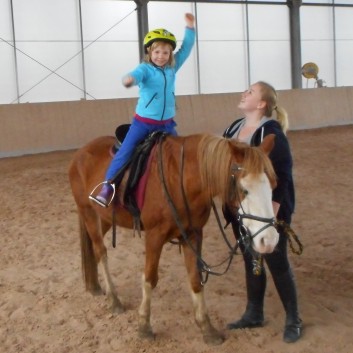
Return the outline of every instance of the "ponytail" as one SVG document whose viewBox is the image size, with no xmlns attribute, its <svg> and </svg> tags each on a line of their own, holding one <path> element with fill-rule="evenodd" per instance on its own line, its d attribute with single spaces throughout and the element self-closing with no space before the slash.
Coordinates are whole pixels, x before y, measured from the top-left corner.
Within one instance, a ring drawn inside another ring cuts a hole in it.
<svg viewBox="0 0 353 353">
<path fill-rule="evenodd" d="M 289 127 L 289 124 L 288 115 L 285 109 L 281 107 L 276 106 L 274 110 L 276 111 L 276 119 L 279 123 L 284 133 L 285 135 Z"/>
<path fill-rule="evenodd" d="M 273 111 L 276 111 L 276 117 L 274 117 L 279 123 L 285 135 L 289 126 L 288 115 L 285 109 L 281 107 L 277 106 L 277 93 L 273 86 L 263 81 L 260 81 L 255 84 L 260 85 L 262 93 L 262 98 L 266 103 L 264 115 L 269 118 L 273 116 Z"/>
</svg>

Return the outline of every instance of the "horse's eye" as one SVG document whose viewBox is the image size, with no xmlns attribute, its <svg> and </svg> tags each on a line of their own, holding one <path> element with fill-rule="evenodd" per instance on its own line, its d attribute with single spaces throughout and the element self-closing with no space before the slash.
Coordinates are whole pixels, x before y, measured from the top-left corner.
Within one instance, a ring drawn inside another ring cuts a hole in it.
<svg viewBox="0 0 353 353">
<path fill-rule="evenodd" d="M 249 192 L 247 191 L 249 190 L 243 189 L 242 188 L 242 192 L 244 196 L 247 196 Z"/>
</svg>

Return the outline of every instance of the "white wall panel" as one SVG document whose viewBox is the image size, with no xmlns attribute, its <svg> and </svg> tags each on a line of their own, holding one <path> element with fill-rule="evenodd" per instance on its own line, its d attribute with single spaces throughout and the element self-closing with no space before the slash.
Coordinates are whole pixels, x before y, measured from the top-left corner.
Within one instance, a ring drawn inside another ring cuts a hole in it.
<svg viewBox="0 0 353 353">
<path fill-rule="evenodd" d="M 335 11 L 336 20 L 335 23 L 336 36 L 336 40 L 352 40 L 353 38 L 353 8 L 336 8 Z"/>
<path fill-rule="evenodd" d="M 301 8 L 301 33 L 302 47 L 301 52 L 303 65 L 308 62 L 313 62 L 318 65 L 319 69 L 318 77 L 324 80 L 326 85 L 331 87 L 335 86 L 335 74 L 334 51 L 334 40 L 333 17 L 333 9 L 328 7 L 306 6 Z M 316 86 L 315 80 L 302 77 L 302 82 L 303 88 L 312 88 Z"/>
<path fill-rule="evenodd" d="M 14 45 L 12 33 L 11 10 L 9 1 L 0 1 L 0 104 L 10 103 L 16 99 L 17 95 L 16 82 L 15 59 L 14 50 L 11 45 Z"/>
<path fill-rule="evenodd" d="M 353 50 L 352 52 L 353 44 L 353 40 L 348 40 L 344 41 L 337 41 L 336 47 L 337 55 L 337 87 L 344 86 L 353 86 L 353 72 L 352 68 L 353 58 Z"/>
<path fill-rule="evenodd" d="M 337 69 L 337 86 L 349 86 L 353 85 L 353 72 L 352 68 L 353 58 L 353 8 L 338 8 L 335 10 L 336 22 L 336 48 L 337 54 L 336 59 Z"/>
<path fill-rule="evenodd" d="M 17 51 L 17 68 L 14 54 L 12 32 L 10 0 L 0 1 L 0 38 L 0 105 L 17 101 L 16 68 L 18 73 L 19 89 L 22 102 L 34 102 L 83 99 L 84 73 L 88 99 L 96 99 L 127 97 L 137 97 L 138 88 L 127 89 L 122 86 L 120 78 L 139 64 L 138 34 L 136 5 L 135 1 L 81 0 L 84 55 L 84 66 L 82 61 L 79 4 L 79 0 L 13 0 L 16 46 L 26 54 Z M 179 47 L 183 37 L 185 24 L 184 13 L 191 12 L 197 14 L 198 41 L 190 57 L 178 73 L 176 84 L 176 94 L 218 93 L 243 91 L 251 83 L 258 80 L 268 81 L 278 89 L 287 89 L 291 87 L 290 35 L 289 30 L 289 8 L 285 5 L 234 4 L 179 2 L 159 2 L 149 1 L 148 5 L 149 17 L 149 28 L 165 27 L 176 35 Z M 343 7 L 314 6 L 300 6 L 301 21 L 302 63 L 313 61 L 319 66 L 319 76 L 330 86 L 353 85 L 353 71 L 350 66 L 353 61 L 353 8 Z M 64 79 L 50 73 L 42 64 L 53 70 L 67 62 L 58 72 Z M 333 0 L 310 0 L 303 3 L 333 4 Z M 335 0 L 334 4 L 353 4 L 353 0 Z M 313 87 L 314 83 L 303 78 L 303 87 Z"/>
<path fill-rule="evenodd" d="M 137 21 L 136 4 L 132 1 L 115 1 L 93 0 L 82 0 L 83 33 L 84 39 L 86 41 L 91 42 L 95 40 L 100 36 L 99 41 L 136 41 L 138 37 Z"/>
<path fill-rule="evenodd" d="M 316 40 L 333 40 L 333 13 L 332 8 L 327 7 L 307 6 L 302 6 L 300 12 L 301 40 L 305 41 Z"/>
<path fill-rule="evenodd" d="M 82 2 L 83 29 L 85 66 L 86 84 L 87 91 L 97 99 L 108 98 L 119 98 L 137 96 L 136 87 L 128 90 L 122 86 L 120 78 L 138 64 L 139 58 L 137 16 L 135 9 L 137 5 L 132 1 L 113 1 L 87 0 Z M 92 99 L 88 95 L 87 99 Z"/>
<path fill-rule="evenodd" d="M 11 14 L 10 1 L 0 1 L 0 37 L 5 40 L 9 41 L 13 39 L 12 36 L 12 29 Z"/>
<path fill-rule="evenodd" d="M 0 41 L 0 104 L 8 104 L 13 102 L 17 102 L 16 74 L 15 69 L 14 52 L 12 47 L 5 43 Z"/>
<path fill-rule="evenodd" d="M 251 83 L 259 81 L 265 81 L 274 86 L 277 90 L 286 89 L 290 86 L 291 78 L 290 44 L 286 41 L 250 41 L 250 73 Z"/>
<path fill-rule="evenodd" d="M 245 8 L 243 5 L 229 4 L 201 4 L 203 3 L 197 5 L 198 24 L 198 37 L 200 41 L 232 41 L 243 41 L 246 39 L 245 16 Z"/>
<path fill-rule="evenodd" d="M 16 39 L 20 41 L 60 41 L 79 40 L 78 2 L 75 0 L 17 0 L 13 0 L 14 12 L 16 35 Z"/>
<path fill-rule="evenodd" d="M 334 66 L 333 43 L 332 41 L 306 41 L 302 43 L 302 61 L 303 65 L 308 62 L 314 62 L 319 68 L 318 78 L 325 80 L 325 85 L 331 87 L 335 87 Z M 309 82 L 306 78 L 302 77 L 302 84 L 303 88 L 314 88 L 316 83 L 314 79 L 309 79 Z"/>
<path fill-rule="evenodd" d="M 83 89 L 82 79 L 81 56 L 75 56 L 81 50 L 77 42 L 68 43 L 66 42 L 59 43 L 47 42 L 18 42 L 17 47 L 29 56 L 18 53 L 18 65 L 19 87 L 21 102 L 52 101 L 75 100 L 79 99 L 83 97 L 83 92 L 78 88 Z M 62 66 L 69 58 L 76 57 L 63 66 Z M 48 68 L 54 71 L 57 69 L 57 75 L 52 73 Z M 78 86 L 79 88 L 73 86 L 74 85 Z M 47 68 L 43 67 L 44 64 Z"/>
<path fill-rule="evenodd" d="M 238 41 L 233 42 L 229 41 L 226 42 L 220 41 L 210 42 L 208 41 L 200 43 L 200 58 L 207 58 L 207 60 L 200 60 L 200 70 L 201 92 L 205 94 L 209 93 L 242 92 L 248 84 L 247 73 L 247 65 L 244 59 L 246 55 L 246 50 L 244 42 Z"/>
<path fill-rule="evenodd" d="M 240 5 L 228 4 L 198 4 L 197 8 L 198 22 L 198 31 L 200 62 L 200 77 L 201 93 L 218 93 L 242 91 L 247 85 L 247 64 L 246 59 L 247 55 L 244 7 Z"/>
<path fill-rule="evenodd" d="M 252 5 L 248 7 L 249 9 L 249 40 L 289 40 L 290 36 L 289 29 L 289 11 L 287 6 L 263 5 Z"/>
<path fill-rule="evenodd" d="M 63 0 L 59 2 L 54 0 L 13 0 L 14 10 L 15 32 L 17 48 L 22 50 L 17 52 L 20 101 L 25 102 L 73 100 L 79 99 L 84 96 L 81 90 L 73 86 L 75 85 L 83 89 L 81 57 L 80 33 L 79 24 L 78 2 L 71 0 Z M 54 71 L 64 64 L 65 65 L 56 72 L 65 78 L 65 81 L 49 71 Z M 68 60 L 74 55 L 74 59 Z"/>
<path fill-rule="evenodd" d="M 271 84 L 277 89 L 288 89 L 291 85 L 291 66 L 290 49 L 289 16 L 289 12 L 287 7 L 256 5 L 251 5 L 249 8 L 249 45 L 250 67 L 250 84 L 259 81 L 266 81 Z"/>
<path fill-rule="evenodd" d="M 179 49 L 183 39 L 186 24 L 185 19 L 185 13 L 189 12 L 194 14 L 194 7 L 192 3 L 148 2 L 148 10 L 149 30 L 156 28 L 166 28 L 176 36 L 177 40 L 177 46 L 176 51 Z M 176 80 L 175 91 L 176 95 L 194 94 L 198 93 L 197 68 L 197 47 L 195 45 L 190 56 L 179 71 L 178 71 Z"/>
<path fill-rule="evenodd" d="M 122 42 L 118 43 L 110 42 L 97 42 L 85 51 L 86 84 L 87 91 L 97 99 L 135 97 L 138 93 L 137 88 L 126 89 L 122 84 L 122 77 L 137 66 L 139 62 L 139 51 L 137 42 Z"/>
</svg>

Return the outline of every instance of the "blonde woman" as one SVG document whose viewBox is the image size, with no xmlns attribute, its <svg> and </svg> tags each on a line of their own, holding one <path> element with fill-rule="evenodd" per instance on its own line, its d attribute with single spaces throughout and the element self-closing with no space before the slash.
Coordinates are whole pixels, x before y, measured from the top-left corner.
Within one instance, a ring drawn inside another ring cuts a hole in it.
<svg viewBox="0 0 353 353">
<path fill-rule="evenodd" d="M 273 164 L 274 169 L 277 175 L 277 186 L 273 191 L 273 207 L 276 218 L 290 224 L 295 204 L 295 197 L 292 173 L 292 158 L 289 144 L 286 135 L 288 120 L 286 111 L 277 105 L 277 94 L 275 90 L 270 84 L 261 81 L 252 85 L 243 93 L 238 107 L 245 116 L 233 122 L 224 133 L 224 137 L 237 139 L 254 146 L 259 145 L 264 137 L 269 134 L 275 134 L 275 145 L 269 156 Z M 286 315 L 283 338 L 286 343 L 296 342 L 302 335 L 302 322 L 299 316 L 297 301 L 296 286 L 287 254 L 287 236 L 279 229 L 280 236 L 278 245 L 273 253 L 263 257 L 272 276 L 278 293 L 285 310 Z M 241 244 L 241 249 L 245 264 L 247 293 L 247 304 L 245 312 L 240 319 L 228 324 L 227 329 L 238 329 L 259 327 L 263 325 L 264 319 L 264 314 L 263 310 L 266 285 L 266 273 L 263 263 L 261 274 L 256 276 L 253 272 L 252 256 Z M 239 239 L 239 225 L 225 209 L 224 214 L 227 220 L 231 222 L 235 236 Z"/>
</svg>

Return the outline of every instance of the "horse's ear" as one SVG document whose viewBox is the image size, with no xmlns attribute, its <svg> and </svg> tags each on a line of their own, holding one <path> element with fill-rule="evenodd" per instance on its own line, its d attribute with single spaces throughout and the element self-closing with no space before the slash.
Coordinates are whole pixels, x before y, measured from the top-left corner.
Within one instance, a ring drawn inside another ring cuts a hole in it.
<svg viewBox="0 0 353 353">
<path fill-rule="evenodd" d="M 275 142 L 275 134 L 270 134 L 265 137 L 264 138 L 260 146 L 259 147 L 268 155 L 272 150 L 274 146 Z"/>
</svg>

